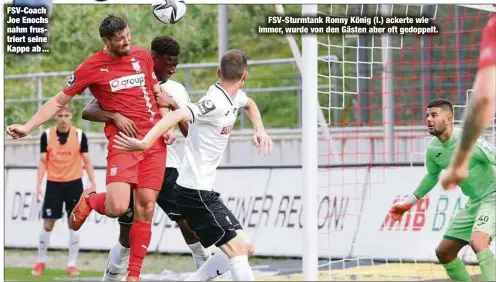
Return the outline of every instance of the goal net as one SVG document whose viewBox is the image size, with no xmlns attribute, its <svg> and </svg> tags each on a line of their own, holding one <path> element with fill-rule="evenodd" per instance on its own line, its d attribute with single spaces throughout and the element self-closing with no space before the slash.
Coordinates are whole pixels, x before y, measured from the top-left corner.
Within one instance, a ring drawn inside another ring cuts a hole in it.
<svg viewBox="0 0 496 282">
<path fill-rule="evenodd" d="M 318 207 L 318 279 L 323 280 L 420 280 L 447 279 L 445 271 L 436 258 L 435 249 L 447 228 L 451 219 L 467 200 L 459 191 L 446 193 L 438 186 L 398 222 L 393 222 L 387 212 L 395 201 L 400 201 L 414 190 L 425 173 L 424 152 L 429 138 L 425 125 L 425 106 L 436 97 L 450 100 L 455 108 L 455 127 L 461 123 L 477 69 L 482 30 L 494 8 L 490 5 L 318 5 L 318 15 L 340 17 L 360 16 L 409 17 L 413 18 L 424 17 L 433 20 L 440 33 L 433 35 L 352 34 L 318 35 L 318 100 L 330 134 L 319 134 Z M 475 276 L 480 273 L 474 253 L 467 247 L 460 252 L 460 257 L 467 263 L 470 274 Z M 495 145 L 495 130 L 493 124 L 483 137 Z"/>
</svg>

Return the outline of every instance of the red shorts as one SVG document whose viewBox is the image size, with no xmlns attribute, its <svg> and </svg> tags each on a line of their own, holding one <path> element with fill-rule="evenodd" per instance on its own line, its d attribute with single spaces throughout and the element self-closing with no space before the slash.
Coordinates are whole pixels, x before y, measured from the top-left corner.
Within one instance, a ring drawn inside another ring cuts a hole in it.
<svg viewBox="0 0 496 282">
<path fill-rule="evenodd" d="M 109 140 L 107 161 L 106 184 L 118 182 L 130 183 L 134 188 L 149 188 L 160 192 L 163 182 L 166 164 L 166 146 L 162 138 L 159 138 L 150 149 L 143 152 L 128 152 L 112 148 L 112 139 Z"/>
</svg>

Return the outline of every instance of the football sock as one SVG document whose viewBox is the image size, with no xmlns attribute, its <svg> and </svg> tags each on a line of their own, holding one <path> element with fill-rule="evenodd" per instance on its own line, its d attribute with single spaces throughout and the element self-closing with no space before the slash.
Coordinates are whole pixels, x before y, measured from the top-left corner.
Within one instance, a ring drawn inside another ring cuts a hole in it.
<svg viewBox="0 0 496 282">
<path fill-rule="evenodd" d="M 185 281 L 204 281 L 211 280 L 221 275 L 229 270 L 230 266 L 230 261 L 228 256 L 222 251 L 218 251 L 209 259 L 195 272 L 185 279 Z"/>
<path fill-rule="evenodd" d="M 230 268 L 231 274 L 233 281 L 254 281 L 254 277 L 250 266 L 248 261 L 248 257 L 247 255 L 243 255 L 241 256 L 236 256 L 231 258 L 230 261 Z"/>
<path fill-rule="evenodd" d="M 76 266 L 77 256 L 78 258 L 79 246 L 79 236 L 78 232 L 73 230 L 69 230 L 69 245 L 68 250 L 69 254 L 68 255 L 68 267 L 72 266 Z"/>
<path fill-rule="evenodd" d="M 456 259 L 452 261 L 449 263 L 443 265 L 449 277 L 454 281 L 471 281 L 471 278 L 463 262 L 460 258 L 456 258 Z"/>
<path fill-rule="evenodd" d="M 484 281 L 496 281 L 496 264 L 495 260 L 494 255 L 490 249 L 484 249 L 476 254 L 477 259 L 481 270 L 482 277 Z"/>
<path fill-rule="evenodd" d="M 41 262 L 46 262 L 46 260 L 47 250 L 49 245 L 51 233 L 51 231 L 46 231 L 43 227 L 42 230 L 39 236 L 39 240 L 38 257 L 38 261 Z"/>
<path fill-rule="evenodd" d="M 129 257 L 130 249 L 125 247 L 121 245 L 119 241 L 117 241 L 117 242 L 111 249 L 109 255 L 109 257 L 111 264 L 118 266 L 125 265 L 127 265 Z"/>
<path fill-rule="evenodd" d="M 139 277 L 145 256 L 146 256 L 148 247 L 151 239 L 151 222 L 146 222 L 134 220 L 130 232 L 130 246 L 129 271 L 128 276 L 135 277 Z"/>
<path fill-rule="evenodd" d="M 106 193 L 100 193 L 96 194 L 96 193 L 91 195 L 86 199 L 88 204 L 90 205 L 90 207 L 100 214 L 105 215 L 105 207 Z"/>
<path fill-rule="evenodd" d="M 211 253 L 209 249 L 205 249 L 200 242 L 199 242 L 192 244 L 188 244 L 188 246 L 191 250 L 192 252 L 192 256 L 197 270 L 211 257 Z"/>
</svg>

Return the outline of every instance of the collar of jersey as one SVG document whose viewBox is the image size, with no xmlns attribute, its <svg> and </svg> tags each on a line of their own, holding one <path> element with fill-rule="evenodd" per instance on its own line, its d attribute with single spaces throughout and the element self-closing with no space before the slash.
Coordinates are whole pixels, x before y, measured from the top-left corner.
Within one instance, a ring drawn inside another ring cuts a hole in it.
<svg viewBox="0 0 496 282">
<path fill-rule="evenodd" d="M 217 82 L 215 85 L 215 87 L 221 91 L 226 97 L 229 101 L 232 107 L 233 104 L 234 106 L 234 104 L 230 96 L 224 88 L 222 88 L 222 86 Z"/>
<path fill-rule="evenodd" d="M 452 133 L 449 139 L 444 142 L 445 143 L 441 142 L 442 143 L 443 147 L 448 147 L 450 146 L 457 140 L 456 135 L 456 128 L 453 128 Z"/>
</svg>

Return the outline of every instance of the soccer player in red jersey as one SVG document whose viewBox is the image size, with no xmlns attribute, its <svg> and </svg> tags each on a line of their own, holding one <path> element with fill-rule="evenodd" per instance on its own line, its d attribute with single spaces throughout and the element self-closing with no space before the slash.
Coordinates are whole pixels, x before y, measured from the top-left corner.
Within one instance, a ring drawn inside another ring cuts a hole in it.
<svg viewBox="0 0 496 282">
<path fill-rule="evenodd" d="M 110 15 L 100 23 L 99 32 L 105 47 L 81 63 L 69 80 L 65 88 L 45 103 L 33 117 L 24 125 L 15 124 L 7 127 L 7 133 L 15 139 L 24 137 L 37 127 L 51 118 L 76 95 L 81 93 L 88 87 L 102 108 L 110 112 L 118 112 L 133 121 L 139 129 L 138 138 L 143 138 L 146 134 L 161 118 L 167 111 L 166 107 L 159 110 L 155 97 L 162 94 L 153 70 L 153 61 L 148 49 L 131 45 L 131 34 L 127 21 L 120 17 Z M 131 153 L 112 148 L 114 137 L 119 131 L 114 123 L 106 123 L 105 134 L 108 139 L 107 171 L 106 175 L 107 193 L 98 193 L 93 189 L 85 190 L 71 214 L 69 223 L 72 230 L 78 230 L 92 210 L 113 218 L 120 216 L 126 212 L 130 201 L 131 189 L 134 189 L 134 202 L 135 210 L 134 219 L 130 233 L 130 254 L 127 280 L 139 280 L 139 276 L 151 237 L 151 224 L 157 196 L 163 181 L 166 159 L 166 145 L 161 137 L 147 152 Z M 163 135 L 166 141 L 172 142 L 175 138 L 172 130 Z M 163 102 L 168 99 L 162 97 Z"/>
<path fill-rule="evenodd" d="M 453 158 L 451 164 L 443 174 L 442 173 L 440 179 L 442 186 L 446 189 L 452 189 L 462 182 L 468 175 L 468 163 L 471 158 L 471 151 L 476 141 L 489 124 L 494 117 L 496 104 L 496 14 L 493 14 L 483 30 L 482 39 L 479 56 L 479 64 L 474 85 L 474 94 L 473 99 L 469 105 L 463 128 L 462 138 Z"/>
</svg>

